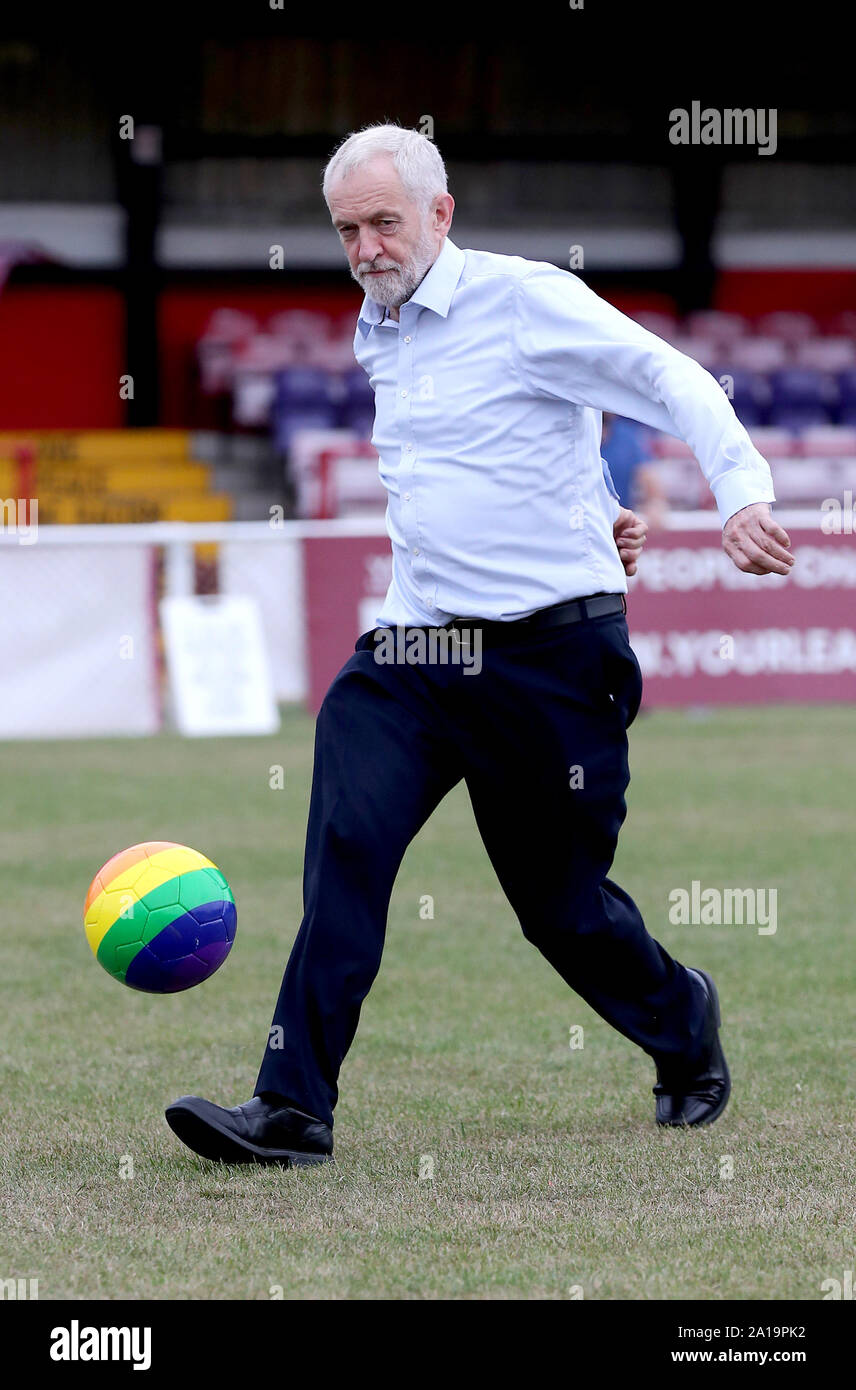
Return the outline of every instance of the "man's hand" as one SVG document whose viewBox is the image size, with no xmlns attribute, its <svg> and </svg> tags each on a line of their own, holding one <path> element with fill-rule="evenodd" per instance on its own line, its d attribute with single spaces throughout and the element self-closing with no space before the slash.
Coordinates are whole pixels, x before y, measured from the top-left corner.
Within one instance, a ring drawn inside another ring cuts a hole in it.
<svg viewBox="0 0 856 1390">
<path fill-rule="evenodd" d="M 786 532 L 773 518 L 769 503 L 763 502 L 749 505 L 732 515 L 725 524 L 722 534 L 722 545 L 727 555 L 741 571 L 758 575 L 770 573 L 787 574 L 796 558 L 789 552 L 790 540 Z"/>
<path fill-rule="evenodd" d="M 648 528 L 647 522 L 630 510 L 622 507 L 613 527 L 613 533 L 621 560 L 627 575 L 631 576 L 636 573 L 639 555 L 645 542 L 645 538 Z"/>
</svg>

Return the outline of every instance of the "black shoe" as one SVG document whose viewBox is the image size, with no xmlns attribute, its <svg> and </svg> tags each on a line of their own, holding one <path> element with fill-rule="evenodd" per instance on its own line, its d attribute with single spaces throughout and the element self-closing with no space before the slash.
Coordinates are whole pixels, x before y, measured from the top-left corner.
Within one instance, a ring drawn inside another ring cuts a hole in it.
<svg viewBox="0 0 856 1390">
<path fill-rule="evenodd" d="M 332 1161 L 333 1140 L 331 1128 L 321 1121 L 289 1106 L 283 1098 L 263 1098 L 259 1096 L 235 1108 L 225 1109 L 199 1097 L 185 1096 L 170 1105 L 165 1112 L 168 1124 L 183 1143 L 204 1158 L 234 1164 L 248 1163 L 277 1164 L 287 1167 L 308 1165 Z"/>
<path fill-rule="evenodd" d="M 690 973 L 700 980 L 707 994 L 709 1010 L 705 1036 L 705 1046 L 700 1060 L 688 1068 L 679 1060 L 657 1061 L 657 1083 L 653 1089 L 656 1100 L 656 1122 L 662 1126 L 702 1126 L 714 1122 L 725 1110 L 731 1091 L 731 1080 L 719 1037 L 721 1018 L 718 996 L 712 977 L 701 969 L 690 969 Z"/>
</svg>

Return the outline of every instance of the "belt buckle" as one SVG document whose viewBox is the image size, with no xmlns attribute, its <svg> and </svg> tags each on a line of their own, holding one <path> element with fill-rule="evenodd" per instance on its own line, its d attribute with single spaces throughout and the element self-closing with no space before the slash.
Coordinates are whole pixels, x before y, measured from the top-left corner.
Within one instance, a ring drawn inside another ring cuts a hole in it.
<svg viewBox="0 0 856 1390">
<path fill-rule="evenodd" d="M 460 631 L 456 624 L 464 620 L 460 618 L 453 618 L 446 626 L 452 635 L 458 648 L 462 645 L 461 640 Z"/>
</svg>

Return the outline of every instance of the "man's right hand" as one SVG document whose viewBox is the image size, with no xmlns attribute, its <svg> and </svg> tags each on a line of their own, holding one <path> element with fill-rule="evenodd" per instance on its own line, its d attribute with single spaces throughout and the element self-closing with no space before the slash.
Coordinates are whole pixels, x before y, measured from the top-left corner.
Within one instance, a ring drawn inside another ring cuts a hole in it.
<svg viewBox="0 0 856 1390">
<path fill-rule="evenodd" d="M 796 559 L 789 551 L 790 540 L 786 532 L 773 518 L 769 503 L 761 502 L 744 507 L 730 517 L 723 528 L 722 543 L 726 553 L 740 571 L 759 575 L 770 573 L 787 574 Z"/>
</svg>

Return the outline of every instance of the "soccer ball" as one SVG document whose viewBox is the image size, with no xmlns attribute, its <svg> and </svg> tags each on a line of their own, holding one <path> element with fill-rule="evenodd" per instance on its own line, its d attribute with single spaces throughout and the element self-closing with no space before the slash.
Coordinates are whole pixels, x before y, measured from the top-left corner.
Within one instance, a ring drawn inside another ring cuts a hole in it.
<svg viewBox="0 0 856 1390">
<path fill-rule="evenodd" d="M 132 988 L 151 993 L 173 993 L 203 982 L 219 968 L 231 949 L 238 924 L 234 899 L 226 878 L 210 860 L 190 847 L 156 840 L 133 846 L 111 857 L 93 878 L 84 904 L 84 926 L 88 942 L 97 960 L 111 976 Z"/>
</svg>

